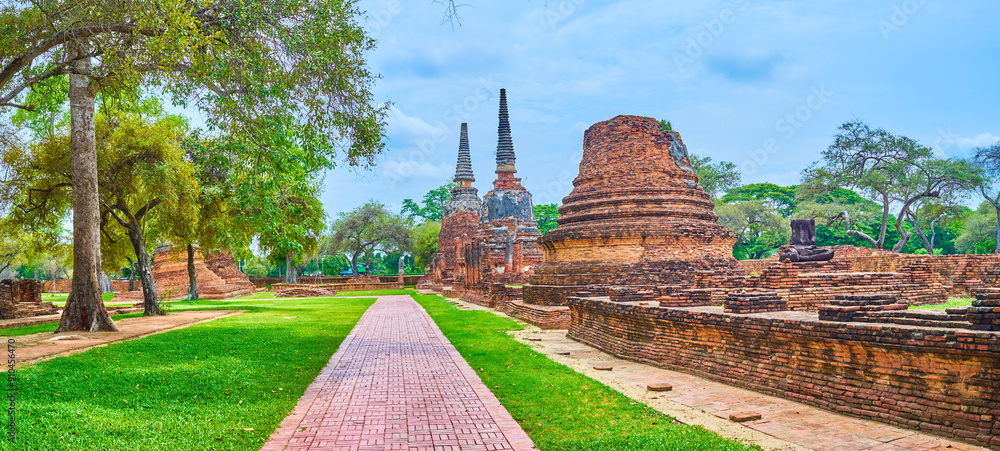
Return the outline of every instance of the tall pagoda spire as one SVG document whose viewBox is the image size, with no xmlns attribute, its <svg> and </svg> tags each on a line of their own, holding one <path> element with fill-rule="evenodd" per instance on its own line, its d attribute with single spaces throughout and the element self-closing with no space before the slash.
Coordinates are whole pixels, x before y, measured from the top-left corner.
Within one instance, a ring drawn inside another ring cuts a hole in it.
<svg viewBox="0 0 1000 451">
<path fill-rule="evenodd" d="M 467 123 L 461 123 L 460 141 L 457 165 L 454 180 L 460 186 L 466 187 L 471 185 L 475 180 L 471 164 L 471 156 L 468 138 L 468 130 Z"/>
<path fill-rule="evenodd" d="M 498 141 L 496 155 L 497 166 L 496 173 L 515 173 L 515 154 L 511 135 L 506 96 L 506 89 L 500 88 L 500 103 L 498 133 Z"/>
</svg>

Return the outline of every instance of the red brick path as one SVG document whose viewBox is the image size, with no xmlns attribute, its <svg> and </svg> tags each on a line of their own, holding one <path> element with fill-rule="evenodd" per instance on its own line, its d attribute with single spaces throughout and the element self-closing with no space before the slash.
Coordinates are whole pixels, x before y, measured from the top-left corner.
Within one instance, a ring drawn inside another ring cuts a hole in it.
<svg viewBox="0 0 1000 451">
<path fill-rule="evenodd" d="M 309 386 L 290 415 L 283 421 L 261 450 L 532 450 L 533 443 L 445 337 L 422 308 L 407 295 L 381 296 L 367 311 L 314 382 Z"/>
</svg>

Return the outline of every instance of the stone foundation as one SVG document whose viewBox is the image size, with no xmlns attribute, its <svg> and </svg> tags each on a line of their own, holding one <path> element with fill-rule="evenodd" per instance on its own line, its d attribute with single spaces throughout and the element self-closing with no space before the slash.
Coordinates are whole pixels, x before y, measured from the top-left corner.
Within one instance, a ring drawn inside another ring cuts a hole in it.
<svg viewBox="0 0 1000 451">
<path fill-rule="evenodd" d="M 571 298 L 568 303 L 573 315 L 568 336 L 623 358 L 676 370 L 783 397 L 838 412 L 950 437 L 1000 450 L 1000 333 L 953 328 L 864 323 L 820 321 L 815 313 L 785 311 L 744 315 L 724 313 L 722 307 L 664 308 L 654 303 L 617 303 L 605 298 Z"/>
<path fill-rule="evenodd" d="M 888 272 L 905 273 L 919 267 L 917 277 L 938 283 L 946 292 L 945 296 L 970 296 L 976 288 L 1000 286 L 1000 254 L 978 255 L 948 255 L 936 256 L 905 254 L 896 254 L 889 251 L 849 246 L 830 246 L 835 252 L 835 258 L 830 262 L 845 265 L 845 271 L 854 272 Z M 737 262 L 742 270 L 760 275 L 777 263 L 777 257 L 759 260 L 745 260 Z"/>
</svg>

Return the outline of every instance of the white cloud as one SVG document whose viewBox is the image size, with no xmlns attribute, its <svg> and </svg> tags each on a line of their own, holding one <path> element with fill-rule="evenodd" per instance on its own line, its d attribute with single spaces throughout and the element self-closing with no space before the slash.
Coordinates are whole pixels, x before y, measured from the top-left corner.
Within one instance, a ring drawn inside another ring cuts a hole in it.
<svg viewBox="0 0 1000 451">
<path fill-rule="evenodd" d="M 436 135 L 436 133 L 441 133 L 438 128 L 428 123 L 420 117 L 409 116 L 402 112 L 399 108 L 392 106 L 387 117 L 387 122 L 389 131 L 394 134 L 399 133 L 407 135 L 412 138 L 422 138 Z"/>
<path fill-rule="evenodd" d="M 455 169 L 453 165 L 446 163 L 435 165 L 429 162 L 418 162 L 411 160 L 404 161 L 390 160 L 382 164 L 381 169 L 381 179 L 385 182 L 390 183 L 405 179 L 426 179 L 445 180 L 453 176 Z"/>
<path fill-rule="evenodd" d="M 1000 137 L 996 136 L 991 133 L 981 133 L 971 138 L 962 136 L 955 133 L 950 129 L 946 130 L 939 130 L 938 137 L 932 146 L 936 151 L 941 152 L 942 149 L 957 150 L 964 153 L 977 148 L 990 146 L 1000 142 Z"/>
</svg>

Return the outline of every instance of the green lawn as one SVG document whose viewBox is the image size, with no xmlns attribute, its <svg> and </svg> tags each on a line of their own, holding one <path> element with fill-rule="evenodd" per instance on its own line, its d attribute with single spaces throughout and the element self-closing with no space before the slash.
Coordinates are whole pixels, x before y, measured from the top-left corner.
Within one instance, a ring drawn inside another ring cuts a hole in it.
<svg viewBox="0 0 1000 451">
<path fill-rule="evenodd" d="M 460 310 L 437 295 L 413 295 L 414 299 L 423 306 L 445 334 L 541 450 L 729 450 L 760 449 L 723 438 L 702 428 L 678 424 L 671 418 L 645 405 L 637 403 L 594 380 L 553 361 L 511 338 L 506 332 L 522 328 L 516 323 L 488 312 Z"/>
<path fill-rule="evenodd" d="M 51 302 L 57 306 L 64 306 L 68 296 L 68 293 L 41 293 L 41 301 L 46 302 Z M 114 293 L 102 293 L 103 302 L 107 303 L 112 302 Z"/>
<path fill-rule="evenodd" d="M 18 441 L 14 446 L 0 439 L 0 449 L 49 450 L 257 450 L 283 419 L 374 299 L 311 298 L 260 302 L 233 302 L 203 301 L 170 303 L 169 309 L 238 308 L 251 310 L 244 314 L 92 350 L 77 355 L 45 361 L 19 370 L 17 399 Z"/>
<path fill-rule="evenodd" d="M 923 305 L 915 306 L 911 305 L 908 309 L 921 310 L 943 310 L 949 308 L 967 307 L 971 306 L 973 298 L 953 297 L 943 304 L 931 305 Z"/>
</svg>

